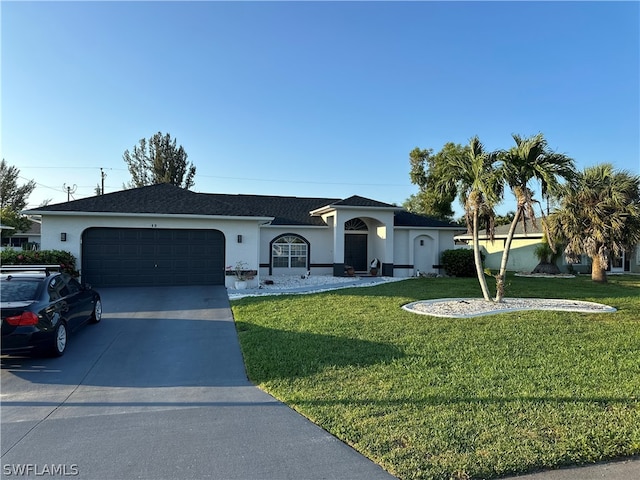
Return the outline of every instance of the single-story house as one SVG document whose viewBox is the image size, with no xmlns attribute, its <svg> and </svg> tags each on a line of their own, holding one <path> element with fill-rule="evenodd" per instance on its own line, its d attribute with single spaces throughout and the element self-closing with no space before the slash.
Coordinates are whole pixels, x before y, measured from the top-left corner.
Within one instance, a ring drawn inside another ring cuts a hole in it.
<svg viewBox="0 0 640 480">
<path fill-rule="evenodd" d="M 534 252 L 537 246 L 543 241 L 542 220 L 538 220 L 535 226 L 527 220 L 526 231 L 522 222 L 518 223 L 512 242 L 506 270 L 521 272 L 531 272 L 539 262 Z M 479 240 L 481 251 L 485 257 L 484 266 L 494 271 L 499 270 L 503 252 L 510 225 L 502 225 L 495 228 L 494 241 L 490 240 L 485 229 L 479 232 Z M 614 273 L 635 272 L 640 274 L 640 246 L 636 246 L 635 251 L 624 252 L 622 256 L 613 258 L 607 272 Z M 582 255 L 579 263 L 569 263 L 564 255 L 559 254 L 556 264 L 562 272 L 574 271 L 580 273 L 591 273 L 591 261 L 588 256 Z M 470 233 L 455 235 L 455 240 L 458 244 L 465 243 L 471 247 L 473 246 L 473 239 Z"/>
<path fill-rule="evenodd" d="M 379 260 L 381 276 L 412 277 L 417 271 L 436 274 L 441 251 L 454 247 L 454 235 L 461 232 L 461 226 L 411 213 L 397 206 L 358 196 L 345 199 L 198 193 L 167 184 L 159 184 L 40 207 L 24 213 L 42 216 L 41 243 L 43 249 L 69 250 L 77 259 L 82 281 L 99 286 L 221 284 L 231 287 L 234 283 L 228 268 L 242 261 L 246 268 L 258 272 L 252 283 L 256 284 L 262 276 L 305 273 L 344 276 L 346 265 L 352 265 L 357 273 L 366 274 L 372 261 Z"/>
<path fill-rule="evenodd" d="M 31 224 L 29 229 L 24 232 L 14 232 L 11 236 L 6 238 L 6 244 L 1 245 L 3 248 L 7 247 L 15 249 L 21 249 L 26 248 L 35 250 L 39 249 L 41 238 L 41 223 L 39 218 L 30 218 Z M 7 228 L 4 225 L 3 228 Z M 13 227 L 10 227 L 13 231 Z"/>
</svg>

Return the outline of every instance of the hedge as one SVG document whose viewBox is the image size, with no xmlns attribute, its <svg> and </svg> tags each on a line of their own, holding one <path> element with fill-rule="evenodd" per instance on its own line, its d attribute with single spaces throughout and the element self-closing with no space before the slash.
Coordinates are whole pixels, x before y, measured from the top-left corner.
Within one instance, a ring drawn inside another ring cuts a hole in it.
<svg viewBox="0 0 640 480">
<path fill-rule="evenodd" d="M 441 257 L 441 263 L 447 275 L 458 277 L 474 277 L 478 273 L 476 273 L 473 250 L 469 249 L 450 249 L 442 252 Z M 482 255 L 482 259 L 484 262 L 484 255 Z"/>
<path fill-rule="evenodd" d="M 42 250 L 38 251 L 28 250 L 15 250 L 7 249 L 0 252 L 0 263 L 3 265 L 59 265 L 62 271 L 76 277 L 80 274 L 76 267 L 76 258 L 69 252 L 57 250 Z"/>
</svg>

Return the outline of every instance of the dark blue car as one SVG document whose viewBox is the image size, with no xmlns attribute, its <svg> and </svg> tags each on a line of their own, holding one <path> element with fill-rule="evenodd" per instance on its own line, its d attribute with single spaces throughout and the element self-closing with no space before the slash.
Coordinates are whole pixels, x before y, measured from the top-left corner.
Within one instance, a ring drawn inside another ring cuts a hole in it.
<svg viewBox="0 0 640 480">
<path fill-rule="evenodd" d="M 68 333 L 87 323 L 99 323 L 102 316 L 102 304 L 99 294 L 89 286 L 80 284 L 76 279 L 65 273 L 52 271 L 58 266 L 3 266 L 0 278 L 1 313 L 1 354 L 34 352 L 57 356 L 62 356 L 67 348 Z"/>
</svg>

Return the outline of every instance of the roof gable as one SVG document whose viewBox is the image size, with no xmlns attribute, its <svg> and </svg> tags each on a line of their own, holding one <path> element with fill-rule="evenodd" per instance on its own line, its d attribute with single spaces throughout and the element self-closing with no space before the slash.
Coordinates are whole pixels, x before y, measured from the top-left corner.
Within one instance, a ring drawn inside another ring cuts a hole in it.
<svg viewBox="0 0 640 480">
<path fill-rule="evenodd" d="M 394 208 L 398 208 L 392 205 L 374 200 L 364 197 L 355 195 L 342 200 L 336 201 L 331 205 L 338 206 L 367 207 Z"/>
</svg>

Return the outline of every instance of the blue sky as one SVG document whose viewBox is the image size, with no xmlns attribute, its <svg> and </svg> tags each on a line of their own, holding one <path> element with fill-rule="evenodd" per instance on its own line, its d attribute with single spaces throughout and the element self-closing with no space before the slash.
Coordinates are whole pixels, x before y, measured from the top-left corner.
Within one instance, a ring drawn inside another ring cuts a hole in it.
<svg viewBox="0 0 640 480">
<path fill-rule="evenodd" d="M 58 2 L 1 2 L 2 39 L 2 158 L 20 170 L 22 178 L 38 182 L 28 206 L 67 201 L 65 185 L 75 187 L 74 199 L 93 195 L 104 168 L 106 193 L 119 190 L 131 179 L 121 155 L 158 131 L 172 135 L 197 168 L 194 191 L 345 198 L 355 194 L 399 205 L 418 189 L 410 183 L 408 154 L 414 147 L 439 149 L 448 141 L 464 143 L 477 134 L 488 149 L 510 148 L 513 133 L 528 136 L 542 131 L 552 148 L 574 158 L 579 168 L 603 162 L 640 174 L 640 4 L 636 2 Z"/>
</svg>

